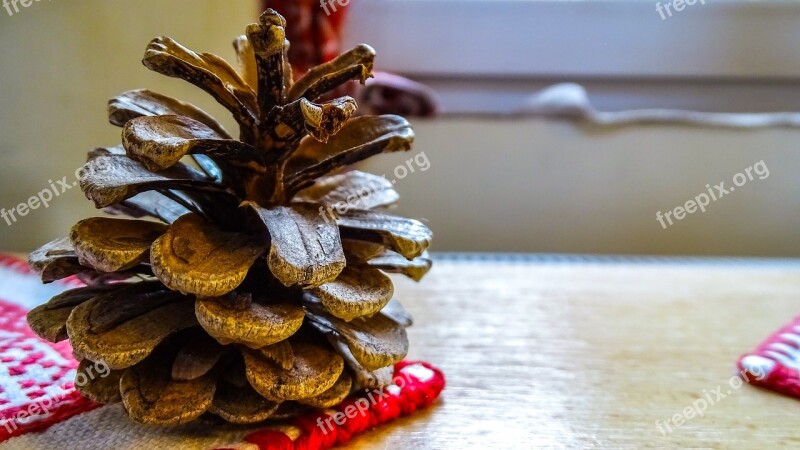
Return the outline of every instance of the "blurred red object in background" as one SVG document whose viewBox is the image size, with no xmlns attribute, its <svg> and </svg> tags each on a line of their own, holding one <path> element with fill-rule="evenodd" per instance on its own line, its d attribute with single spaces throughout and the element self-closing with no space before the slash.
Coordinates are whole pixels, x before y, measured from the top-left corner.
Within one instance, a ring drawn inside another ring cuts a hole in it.
<svg viewBox="0 0 800 450">
<path fill-rule="evenodd" d="M 321 4 L 319 0 L 263 0 L 264 9 L 271 8 L 283 15 L 291 26 L 287 28 L 287 38 L 291 43 L 289 56 L 295 70 L 295 77 L 302 75 L 310 68 L 333 59 L 341 52 L 341 31 L 348 6 L 341 6 L 338 0 Z"/>
<path fill-rule="evenodd" d="M 290 42 L 289 57 L 293 67 L 296 80 L 312 67 L 329 61 L 341 53 L 342 30 L 346 18 L 349 0 L 343 5 L 343 0 L 326 0 L 322 3 L 318 0 L 263 0 L 263 9 L 271 8 L 283 15 L 291 26 L 287 28 L 287 38 Z M 397 75 L 376 71 L 373 78 L 363 86 L 350 82 L 336 95 L 350 95 L 356 99 L 359 104 L 359 114 L 398 114 L 406 116 L 428 116 L 435 115 L 438 109 L 435 93 L 425 85 Z"/>
</svg>

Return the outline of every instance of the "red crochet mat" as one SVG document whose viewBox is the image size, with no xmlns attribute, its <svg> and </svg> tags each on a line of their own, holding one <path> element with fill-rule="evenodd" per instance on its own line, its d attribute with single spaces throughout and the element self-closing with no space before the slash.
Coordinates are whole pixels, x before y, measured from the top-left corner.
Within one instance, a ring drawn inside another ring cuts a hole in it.
<svg viewBox="0 0 800 450">
<path fill-rule="evenodd" d="M 309 414 L 292 421 L 290 425 L 268 427 L 248 434 L 240 445 L 216 450 L 242 450 L 246 449 L 271 450 L 305 450 L 328 449 L 348 441 L 354 436 L 383 423 L 390 421 L 402 415 L 408 415 L 420 409 L 430 406 L 438 397 L 445 385 L 445 380 L 441 371 L 426 363 L 404 361 L 395 365 L 394 384 L 382 390 L 365 391 L 362 395 L 352 396 L 333 409 L 321 412 Z"/>
<path fill-rule="evenodd" d="M 16 301 L 10 300 L 0 291 L 0 429 L 0 442 L 25 433 L 42 430 L 74 415 L 100 406 L 76 394 L 73 383 L 77 362 L 73 359 L 71 348 L 67 342 L 52 344 L 38 338 L 28 327 L 26 319 L 27 309 Z M 24 277 L 38 281 L 30 272 L 25 262 L 9 256 L 0 255 L 0 267 L 7 271 L 12 271 Z M 20 286 L 12 281 L 0 289 L 7 290 Z M 64 283 L 60 289 L 68 288 L 70 283 Z"/>
<path fill-rule="evenodd" d="M 28 433 L 40 431 L 74 416 L 102 406 L 82 397 L 75 391 L 73 382 L 77 365 L 68 341 L 52 344 L 37 337 L 29 328 L 25 316 L 30 308 L 60 291 L 80 284 L 76 279 L 44 286 L 21 259 L 0 254 L 0 364 L 0 442 Z M 433 403 L 444 388 L 445 380 L 441 371 L 427 363 L 403 361 L 395 365 L 395 384 L 383 390 L 365 391 L 346 400 L 336 408 L 323 412 L 312 413 L 281 426 L 272 426 L 254 431 L 246 435 L 242 443 L 226 448 L 269 449 L 324 449 L 346 442 L 354 435 L 403 415 L 410 414 Z"/>
<path fill-rule="evenodd" d="M 790 396 L 800 398 L 800 317 L 796 317 L 791 322 L 772 334 L 753 351 L 740 357 L 738 361 L 738 366 L 751 384 L 768 389 Z"/>
</svg>

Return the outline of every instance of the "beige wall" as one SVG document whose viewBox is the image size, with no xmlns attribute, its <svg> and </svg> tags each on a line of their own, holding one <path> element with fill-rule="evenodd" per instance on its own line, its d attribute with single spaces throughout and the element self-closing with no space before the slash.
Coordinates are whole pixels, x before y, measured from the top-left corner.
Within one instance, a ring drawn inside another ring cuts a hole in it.
<svg viewBox="0 0 800 450">
<path fill-rule="evenodd" d="M 201 91 L 182 81 L 164 77 L 149 71 L 140 62 L 148 41 L 158 35 L 169 35 L 195 50 L 213 52 L 234 60 L 231 42 L 257 15 L 256 3 L 251 1 L 179 0 L 84 0 L 76 1 L 55 0 L 38 2 L 10 17 L 0 8 L 0 207 L 8 209 L 47 187 L 49 178 L 55 180 L 67 175 L 70 182 L 74 181 L 73 171 L 82 165 L 86 151 L 94 147 L 119 144 L 119 129 L 107 123 L 105 109 L 107 99 L 125 90 L 146 87 L 196 103 L 222 119 L 228 120 L 228 115 Z M 76 187 L 54 201 L 48 209 L 35 210 L 10 227 L 0 220 L 0 249 L 26 251 L 49 239 L 64 235 L 75 221 L 96 211 Z"/>
<path fill-rule="evenodd" d="M 432 167 L 399 181 L 403 213 L 426 218 L 436 230 L 436 250 L 556 251 L 626 253 L 800 255 L 798 204 L 800 161 L 797 155 L 798 131 L 772 130 L 750 132 L 665 126 L 606 129 L 584 128 L 564 121 L 445 119 L 432 122 L 417 121 L 417 152 L 424 151 Z M 167 1 L 59 0 L 36 3 L 10 18 L 0 9 L 0 206 L 8 209 L 48 186 L 48 180 L 67 176 L 70 183 L 88 148 L 118 143 L 120 130 L 105 123 L 105 100 L 126 89 L 146 87 L 194 102 L 231 124 L 226 113 L 203 93 L 185 83 L 149 72 L 139 62 L 148 39 L 167 33 L 192 48 L 234 58 L 229 42 L 256 15 L 250 1 L 171 0 Z M 64 234 L 73 222 L 96 211 L 76 188 L 53 201 L 50 208 L 35 210 L 10 227 L 0 220 L 0 249 L 26 251 L 47 240 Z M 693 215 L 664 231 L 656 221 L 654 213 L 675 207 L 705 190 L 704 186 L 724 180 L 763 159 L 771 171 L 767 180 L 756 180 L 710 206 L 707 213 Z M 369 164 L 377 173 L 387 173 L 411 154 L 390 156 Z"/>
</svg>

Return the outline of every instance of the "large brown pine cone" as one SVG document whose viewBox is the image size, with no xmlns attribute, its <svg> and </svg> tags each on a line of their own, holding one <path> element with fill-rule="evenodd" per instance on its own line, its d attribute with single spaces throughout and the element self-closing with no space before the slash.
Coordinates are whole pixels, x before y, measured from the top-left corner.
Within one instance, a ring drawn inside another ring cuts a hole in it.
<svg viewBox="0 0 800 450">
<path fill-rule="evenodd" d="M 45 283 L 75 275 L 88 285 L 59 295 L 29 314 L 31 329 L 52 342 L 69 339 L 85 373 L 94 364 L 106 364 L 111 370 L 109 377 L 83 376 L 79 390 L 90 398 L 105 403 L 122 401 L 130 416 L 141 423 L 168 425 L 184 423 L 209 412 L 233 423 L 249 423 L 295 415 L 307 408 L 329 408 L 360 387 L 382 387 L 391 382 L 392 365 L 406 355 L 408 342 L 405 329 L 412 321 L 393 296 L 393 284 L 385 272 L 400 273 L 419 281 L 432 265 L 425 252 L 433 235 L 418 221 L 390 215 L 380 210 L 399 199 L 390 182 L 380 177 L 343 168 L 380 153 L 410 150 L 414 135 L 406 119 L 393 115 L 350 118 L 357 106 L 349 96 L 319 103 L 326 93 L 354 79 L 363 83 L 371 74 L 375 51 L 364 44 L 314 69 L 295 82 L 286 58 L 285 19 L 270 9 L 234 43 L 239 59 L 240 73 L 216 55 L 192 52 L 166 36 L 152 40 L 146 51 L 143 64 L 158 73 L 187 80 L 208 93 L 231 112 L 241 128 L 236 141 L 215 119 L 192 105 L 146 90 L 127 91 L 109 102 L 110 122 L 122 128 L 122 146 L 92 150 L 81 174 L 81 188 L 97 207 L 136 219 L 100 217 L 82 220 L 72 228 L 69 237 L 50 242 L 32 254 L 29 261 Z"/>
</svg>

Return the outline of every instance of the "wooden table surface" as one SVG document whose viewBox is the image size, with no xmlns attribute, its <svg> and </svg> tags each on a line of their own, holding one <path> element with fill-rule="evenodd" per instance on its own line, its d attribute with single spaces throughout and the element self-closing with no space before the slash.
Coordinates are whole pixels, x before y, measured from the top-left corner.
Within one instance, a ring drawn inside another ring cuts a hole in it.
<svg viewBox="0 0 800 450">
<path fill-rule="evenodd" d="M 438 261 L 428 278 L 419 284 L 398 280 L 396 292 L 417 319 L 410 333 L 412 348 L 409 357 L 430 361 L 444 370 L 448 384 L 440 402 L 428 410 L 357 438 L 352 449 L 450 449 L 481 448 L 515 449 L 547 447 L 661 448 L 666 447 L 722 448 L 800 447 L 800 401 L 746 385 L 734 390 L 729 385 L 738 355 L 753 349 L 764 338 L 800 312 L 800 263 L 727 262 L 636 262 L 520 263 Z M 668 419 L 720 385 L 726 396 L 704 412 L 663 436 L 654 423 Z"/>
</svg>

